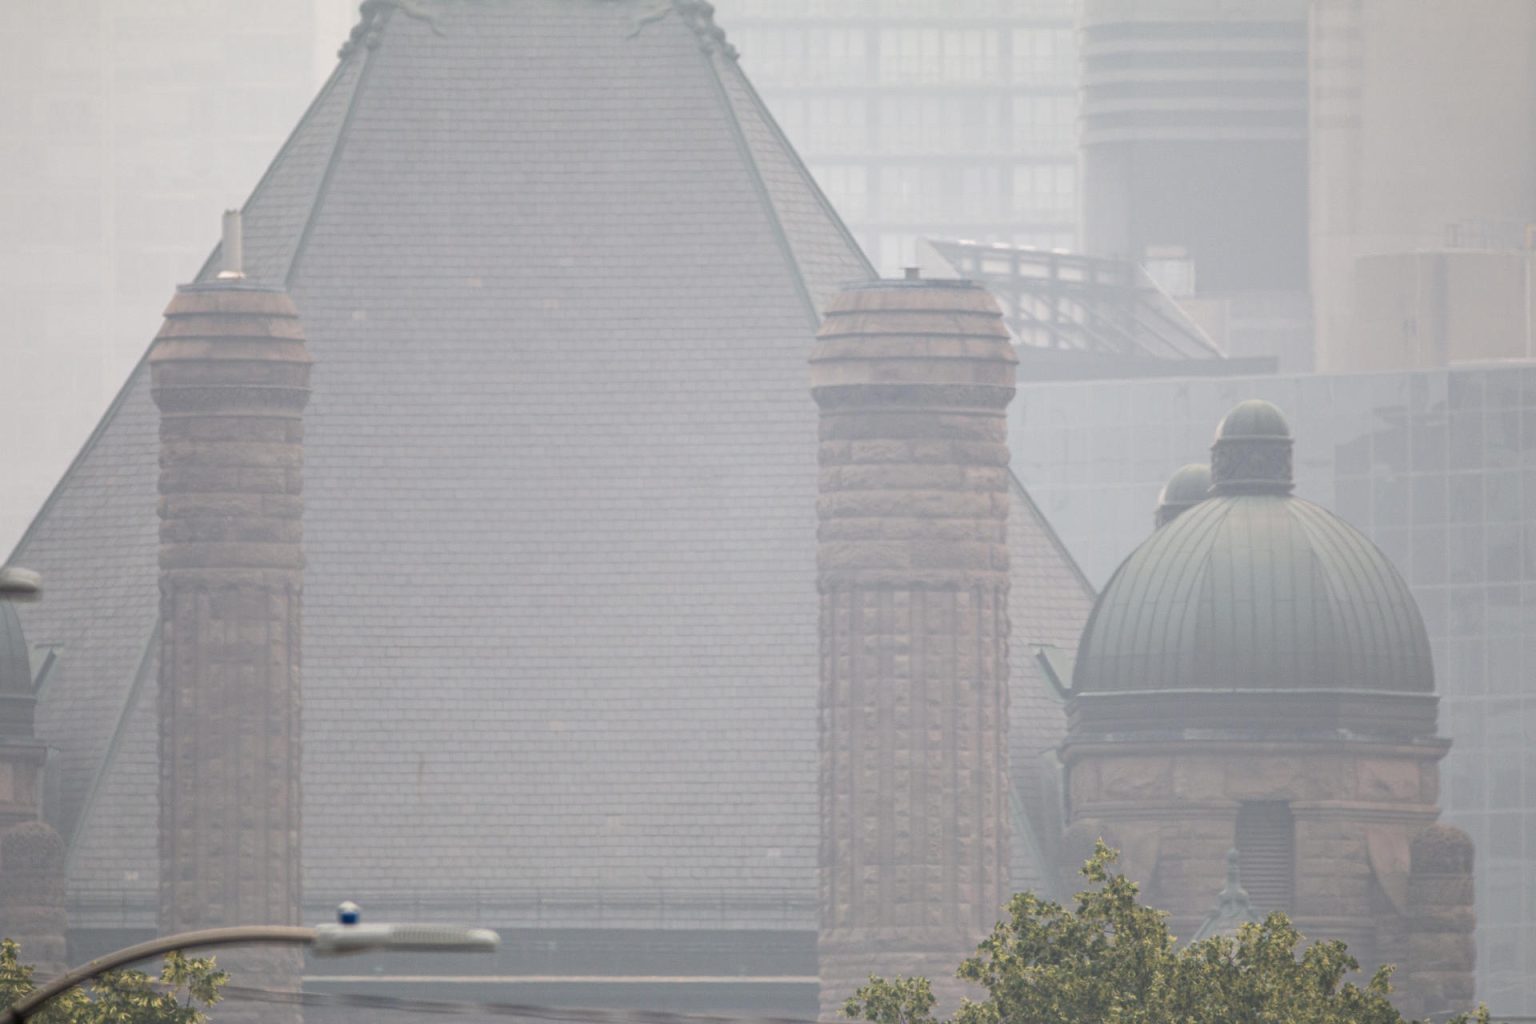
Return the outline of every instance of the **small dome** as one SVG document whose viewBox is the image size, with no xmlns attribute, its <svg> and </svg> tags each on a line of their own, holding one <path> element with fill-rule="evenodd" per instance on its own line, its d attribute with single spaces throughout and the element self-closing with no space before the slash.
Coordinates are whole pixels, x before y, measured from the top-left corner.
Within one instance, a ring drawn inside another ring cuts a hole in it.
<svg viewBox="0 0 1536 1024">
<path fill-rule="evenodd" d="M 1271 403 L 1258 399 L 1250 399 L 1239 404 L 1222 420 L 1217 430 L 1217 440 L 1244 438 L 1281 438 L 1290 439 L 1292 435 L 1286 419 L 1280 409 Z"/>
<path fill-rule="evenodd" d="M 1292 437 L 1284 415 L 1273 404 L 1260 400 L 1248 400 L 1235 407 L 1220 423 L 1212 449 L 1212 494 L 1287 494 L 1293 489 L 1292 468 Z"/>
<path fill-rule="evenodd" d="M 1211 472 L 1208 465 L 1201 463 L 1193 463 L 1184 466 L 1171 476 L 1160 492 L 1155 517 L 1156 525 L 1160 527 L 1176 518 L 1180 514 L 1208 497 L 1211 485 Z"/>
<path fill-rule="evenodd" d="M 1224 420 L 1214 448 L 1216 492 L 1155 532 L 1123 562 L 1099 597 L 1079 645 L 1072 682 L 1078 717 L 1097 714 L 1102 729 L 1189 728 L 1377 731 L 1379 727 L 1400 736 L 1433 733 L 1433 673 L 1426 629 L 1406 582 L 1380 550 L 1350 525 L 1316 504 L 1290 496 L 1290 441 L 1283 416 L 1269 403 L 1244 403 Z M 1181 470 L 1164 490 L 1167 495 L 1187 470 Z"/>
</svg>

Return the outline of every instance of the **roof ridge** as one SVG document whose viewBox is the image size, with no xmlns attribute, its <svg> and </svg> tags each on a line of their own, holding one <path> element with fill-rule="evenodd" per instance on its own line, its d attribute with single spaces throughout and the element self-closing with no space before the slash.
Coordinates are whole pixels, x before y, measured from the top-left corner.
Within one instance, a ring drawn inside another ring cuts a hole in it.
<svg viewBox="0 0 1536 1024">
<path fill-rule="evenodd" d="M 148 668 L 155 656 L 162 627 L 161 617 L 157 614 L 154 620 L 120 708 L 114 728 L 84 797 L 72 819 L 62 831 L 67 835 L 65 859 L 65 873 L 68 878 L 79 847 L 77 841 L 83 836 L 85 827 L 110 769 L 116 760 L 130 719 L 139 702 L 148 674 Z"/>
<path fill-rule="evenodd" d="M 266 188 L 315 113 L 340 83 L 349 53 L 344 45 L 337 63 L 296 122 L 241 205 L 242 213 L 246 212 L 254 199 Z M 222 246 L 220 241 L 214 245 L 205 261 L 194 276 L 194 280 L 203 280 L 218 263 Z M 353 94 L 348 103 L 349 114 L 362 82 L 361 73 L 353 85 Z"/>
<path fill-rule="evenodd" d="M 12 549 L 9 561 L 18 561 L 23 551 L 80 466 L 93 450 L 117 415 L 143 370 L 153 341 L 152 337 L 91 431 L 29 522 L 27 527 Z M 246 210 L 267 185 L 316 111 L 335 89 L 347 64 L 344 56 L 332 71 L 296 123 L 240 207 Z M 332 153 L 332 162 L 336 157 L 342 136 L 350 122 L 358 94 L 364 83 L 365 64 L 355 81 L 343 125 L 337 132 L 337 144 Z M 214 245 L 191 280 L 203 280 L 218 263 L 222 246 L 221 242 Z M 306 238 L 328 179 L 331 164 L 327 164 L 327 173 L 316 193 L 299 244 Z M 290 261 L 288 276 L 290 280 L 299 249 L 298 244 Z"/>
<path fill-rule="evenodd" d="M 734 140 L 740 157 L 767 216 L 771 230 L 796 292 L 804 305 L 813 331 L 820 325 L 821 317 L 769 187 L 724 84 L 716 60 L 716 52 L 722 49 L 728 59 L 735 61 L 734 49 L 724 42 L 723 32 L 715 28 L 717 35 L 704 35 L 694 19 L 686 18 L 695 0 L 673 0 L 675 9 L 685 16 L 685 23 L 700 39 L 700 52 L 712 89 Z"/>
<path fill-rule="evenodd" d="M 61 475 L 13 548 L 8 563 L 22 562 L 22 552 L 50 511 L 77 470 L 97 444 L 117 415 L 134 384 L 138 381 L 140 373 L 146 365 L 149 351 L 147 346 L 145 351 L 136 362 L 92 431 Z"/>
<path fill-rule="evenodd" d="M 1085 595 L 1091 604 L 1097 600 L 1098 592 L 1084 572 L 1049 520 L 1010 465 L 1007 468 L 1010 485 L 1017 490 L 1017 494 L 1030 508 L 1051 542 L 1084 590 Z"/>
<path fill-rule="evenodd" d="M 334 174 L 345 148 L 360 99 L 368 83 L 373 62 L 370 58 L 382 41 L 382 34 L 392 13 L 398 8 L 405 9 L 409 16 L 425 18 L 435 34 L 442 34 L 434 18 L 420 13 L 405 0 L 365 0 L 362 6 L 364 17 L 339 53 L 341 59 L 327 84 L 316 99 L 316 104 L 329 93 L 329 84 L 337 79 L 346 61 L 358 48 L 356 44 L 361 38 L 361 63 L 321 177 L 298 237 L 295 241 L 283 279 L 284 289 L 291 287 L 312 234 L 315 222 L 327 196 Z M 310 114 L 307 110 L 290 136 L 290 142 L 303 127 Z M 279 154 L 278 160 L 289 146 L 286 142 Z M 371 7 L 372 4 L 386 4 L 382 7 Z M 258 193 L 253 189 L 252 198 Z M 359 30 L 366 30 L 359 36 Z"/>
<path fill-rule="evenodd" d="M 827 215 L 838 232 L 857 256 L 872 278 L 878 278 L 879 272 L 817 182 L 796 148 L 788 138 L 764 101 L 749 76 L 742 71 L 738 62 L 733 59 L 732 64 L 741 83 L 762 119 L 785 155 L 810 191 L 819 208 Z"/>
</svg>

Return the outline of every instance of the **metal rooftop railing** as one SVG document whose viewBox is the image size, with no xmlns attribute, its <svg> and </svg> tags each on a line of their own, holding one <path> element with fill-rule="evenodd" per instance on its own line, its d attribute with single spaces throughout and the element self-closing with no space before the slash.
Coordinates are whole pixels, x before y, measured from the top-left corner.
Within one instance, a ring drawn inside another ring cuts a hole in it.
<svg viewBox="0 0 1536 1024">
<path fill-rule="evenodd" d="M 928 240 L 928 244 L 961 275 L 987 287 L 1003 306 L 1006 322 L 1020 346 L 1170 361 L 1225 360 L 1225 354 L 1206 334 L 1136 263 L 1070 253 L 973 242 Z"/>
</svg>

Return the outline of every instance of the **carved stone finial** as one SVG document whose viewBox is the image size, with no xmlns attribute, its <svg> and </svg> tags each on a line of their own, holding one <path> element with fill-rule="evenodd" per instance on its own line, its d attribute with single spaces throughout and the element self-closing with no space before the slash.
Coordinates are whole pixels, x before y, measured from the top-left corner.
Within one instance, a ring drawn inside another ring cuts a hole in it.
<svg viewBox="0 0 1536 1024">
<path fill-rule="evenodd" d="M 1259 923 L 1263 918 L 1252 908 L 1249 895 L 1239 881 L 1239 852 L 1234 848 L 1227 852 L 1226 881 L 1218 896 L 1217 906 L 1206 918 L 1190 941 L 1196 942 L 1218 935 L 1235 935 L 1244 923 Z"/>
<path fill-rule="evenodd" d="M 707 0 L 662 0 L 656 8 L 637 17 L 633 31 L 628 34 L 632 38 L 639 35 L 647 25 L 661 20 L 675 12 L 697 36 L 701 50 L 707 54 L 718 52 L 732 60 L 739 59 L 739 52 L 728 40 L 725 33 L 714 21 L 715 7 Z"/>
<path fill-rule="evenodd" d="M 345 59 L 362 46 L 371 50 L 378 48 L 388 12 L 397 9 L 409 17 L 425 22 L 437 36 L 444 35 L 436 17 L 412 0 L 363 0 L 360 9 L 360 20 L 338 52 L 338 58 Z"/>
</svg>

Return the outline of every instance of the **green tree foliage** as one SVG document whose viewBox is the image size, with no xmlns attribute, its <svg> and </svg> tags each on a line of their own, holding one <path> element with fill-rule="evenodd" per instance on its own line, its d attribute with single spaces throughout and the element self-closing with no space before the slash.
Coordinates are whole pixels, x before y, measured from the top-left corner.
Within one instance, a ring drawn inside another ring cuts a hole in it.
<svg viewBox="0 0 1536 1024">
<path fill-rule="evenodd" d="M 77 987 L 44 1004 L 29 1020 L 42 1024 L 204 1024 L 208 1019 L 205 1010 L 218 1002 L 228 974 L 217 969 L 213 958 L 190 958 L 174 951 L 166 957 L 158 981 L 139 971 L 128 970 L 106 973 L 84 986 Z M 0 941 L 0 1006 L 9 1006 L 34 990 L 33 967 L 21 963 L 19 946 L 9 939 Z"/>
<path fill-rule="evenodd" d="M 1082 871 L 1090 883 L 1071 909 L 1026 892 L 1012 898 L 1008 916 L 957 970 L 957 976 L 979 985 L 988 995 L 982 1002 L 964 1001 L 952 1019 L 953 1024 L 1407 1024 L 1389 1000 L 1391 967 L 1381 967 L 1363 988 L 1345 979 L 1359 967 L 1342 941 L 1306 943 L 1283 913 L 1272 913 L 1263 924 L 1247 924 L 1235 938 L 1218 936 L 1179 948 L 1168 931 L 1164 913 L 1139 903 L 1137 885 L 1110 869 L 1117 856 L 1101 843 Z M 845 1014 L 877 1024 L 936 1024 L 930 982 L 924 978 L 872 979 L 845 1004 Z M 1450 1024 L 1489 1024 L 1486 1010 L 1455 1017 Z"/>
</svg>

